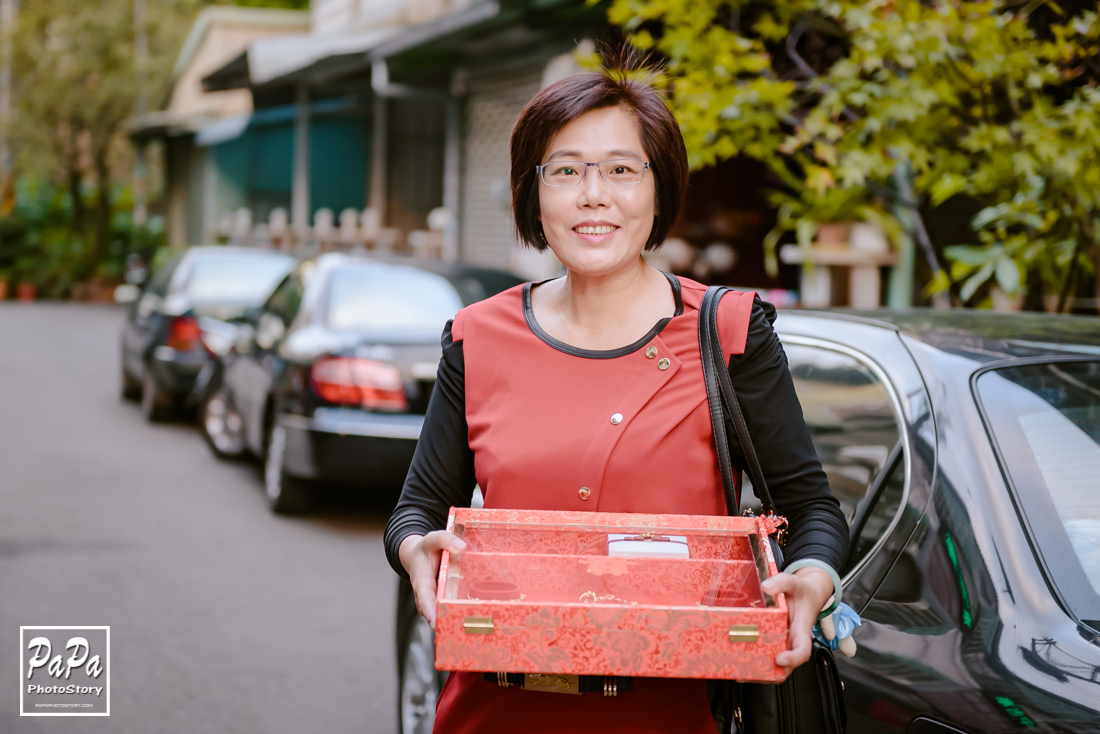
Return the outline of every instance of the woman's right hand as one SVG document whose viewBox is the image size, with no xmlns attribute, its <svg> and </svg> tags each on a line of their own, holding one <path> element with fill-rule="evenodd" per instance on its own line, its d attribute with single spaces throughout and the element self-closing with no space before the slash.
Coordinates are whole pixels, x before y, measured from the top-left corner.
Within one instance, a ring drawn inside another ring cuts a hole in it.
<svg viewBox="0 0 1100 734">
<path fill-rule="evenodd" d="M 467 544 L 452 533 L 442 530 L 431 532 L 424 536 L 410 535 L 400 543 L 398 555 L 403 567 L 409 575 L 418 611 L 435 630 L 437 580 L 442 553 L 446 549 L 456 559 L 460 558 Z"/>
</svg>

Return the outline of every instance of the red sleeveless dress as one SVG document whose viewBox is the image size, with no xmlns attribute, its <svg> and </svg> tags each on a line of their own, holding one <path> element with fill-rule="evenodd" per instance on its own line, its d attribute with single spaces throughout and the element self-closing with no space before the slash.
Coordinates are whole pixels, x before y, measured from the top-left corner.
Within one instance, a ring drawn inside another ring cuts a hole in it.
<svg viewBox="0 0 1100 734">
<path fill-rule="evenodd" d="M 461 310 L 453 321 L 452 340 L 464 344 L 466 416 L 478 483 L 489 508 L 724 515 L 726 511 L 704 386 L 698 340 L 698 308 L 706 287 L 691 280 L 670 278 L 677 301 L 676 315 L 659 323 L 648 336 L 623 349 L 596 352 L 580 350 L 556 341 L 537 326 L 530 309 L 529 285 L 517 287 Z M 500 688 L 477 673 L 450 674 L 439 699 L 434 731 L 443 734 L 534 734 L 573 731 L 633 734 L 715 734 L 703 680 L 634 678 L 632 690 L 611 698 L 592 693 L 569 695 Z M 755 293 L 731 292 L 720 302 L 719 329 L 727 355 L 743 353 Z"/>
</svg>

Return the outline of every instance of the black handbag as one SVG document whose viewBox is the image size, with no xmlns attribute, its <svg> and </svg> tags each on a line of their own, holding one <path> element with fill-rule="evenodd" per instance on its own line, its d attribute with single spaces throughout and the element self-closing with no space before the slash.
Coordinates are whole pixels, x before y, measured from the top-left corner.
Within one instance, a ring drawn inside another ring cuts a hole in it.
<svg viewBox="0 0 1100 734">
<path fill-rule="evenodd" d="M 841 682 L 832 651 L 814 638 L 811 658 L 780 684 L 746 683 L 731 681 L 712 682 L 709 689 L 713 714 L 721 734 L 838 734 L 846 731 L 846 715 Z M 699 317 L 699 341 L 711 419 L 728 514 L 737 515 L 740 501 L 731 458 L 731 449 L 739 454 L 750 475 L 755 493 L 762 503 L 762 514 L 776 519 L 776 525 L 784 524 L 778 518 L 730 378 L 717 327 L 717 313 L 720 300 L 730 289 L 711 285 L 702 299 Z M 780 538 L 773 534 L 769 540 L 779 568 L 784 566 Z"/>
</svg>

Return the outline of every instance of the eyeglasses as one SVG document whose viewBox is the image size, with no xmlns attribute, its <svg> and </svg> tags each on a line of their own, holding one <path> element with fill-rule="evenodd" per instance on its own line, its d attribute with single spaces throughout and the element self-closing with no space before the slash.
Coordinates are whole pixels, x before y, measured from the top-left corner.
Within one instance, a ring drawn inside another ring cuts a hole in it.
<svg viewBox="0 0 1100 734">
<path fill-rule="evenodd" d="M 646 169 L 653 170 L 650 162 L 633 159 L 613 159 L 593 163 L 578 161 L 553 161 L 534 167 L 545 185 L 553 187 L 571 187 L 579 185 L 585 177 L 589 166 L 597 167 L 603 180 L 611 185 L 633 185 L 642 182 Z"/>
</svg>

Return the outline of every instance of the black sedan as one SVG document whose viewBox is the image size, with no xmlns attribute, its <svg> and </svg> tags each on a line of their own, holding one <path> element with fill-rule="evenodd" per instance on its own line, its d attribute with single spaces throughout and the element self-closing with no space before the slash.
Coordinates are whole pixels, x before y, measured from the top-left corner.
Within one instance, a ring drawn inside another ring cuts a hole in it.
<svg viewBox="0 0 1100 734">
<path fill-rule="evenodd" d="M 200 318 L 211 318 L 226 321 L 241 317 L 247 309 L 257 307 L 294 266 L 296 260 L 288 254 L 265 250 L 220 246 L 191 247 L 176 255 L 157 271 L 129 306 L 121 337 L 121 391 L 124 398 L 141 400 L 144 413 L 149 420 L 160 420 L 170 417 L 193 389 L 196 377 L 210 356 L 201 339 Z"/>
<path fill-rule="evenodd" d="M 250 453 L 264 460 L 264 483 L 270 506 L 277 512 L 298 512 L 307 508 L 316 483 L 348 484 L 391 489 L 402 485 L 423 421 L 441 355 L 440 335 L 447 320 L 464 306 L 522 282 L 505 272 L 423 261 L 372 258 L 333 253 L 299 265 L 237 332 L 233 349 L 224 355 L 221 385 L 211 391 L 200 409 L 200 423 L 216 453 L 228 456 Z"/>
<path fill-rule="evenodd" d="M 1100 731 L 1100 321 L 1089 318 L 959 312 L 784 312 L 776 322 L 816 448 L 850 524 L 850 553 L 845 569 L 845 599 L 864 619 L 853 636 L 860 647 L 854 659 L 839 657 L 850 733 L 901 734 Z M 399 723 L 404 734 L 430 731 L 441 675 L 434 670 L 431 630 L 416 613 L 407 581 L 400 586 L 398 612 Z"/>
</svg>

